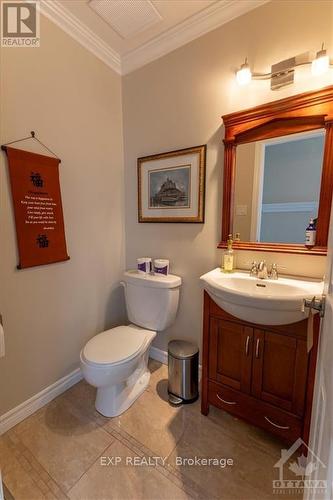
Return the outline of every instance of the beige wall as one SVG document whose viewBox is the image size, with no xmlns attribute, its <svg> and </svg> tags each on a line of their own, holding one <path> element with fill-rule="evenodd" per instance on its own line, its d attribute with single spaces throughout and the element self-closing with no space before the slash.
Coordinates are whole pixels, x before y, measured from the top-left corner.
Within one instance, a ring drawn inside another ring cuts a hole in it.
<svg viewBox="0 0 333 500">
<path fill-rule="evenodd" d="M 0 359 L 0 415 L 22 402 L 78 367 L 79 351 L 88 338 L 107 327 L 120 323 L 124 316 L 122 292 L 117 285 L 124 266 L 124 218 L 121 83 L 120 77 L 56 26 L 42 17 L 41 22 L 41 47 L 37 49 L 2 49 L 1 57 L 1 143 L 25 136 L 34 129 L 42 140 L 61 157 L 60 175 L 68 250 L 71 261 L 18 271 L 16 267 L 18 260 L 5 154 L 1 153 L 0 178 L 1 189 L 0 224 L 1 235 L 0 284 L 0 310 L 3 314 L 6 337 L 6 357 Z"/>
<path fill-rule="evenodd" d="M 157 337 L 155 345 L 164 349 L 169 338 L 180 337 L 201 341 L 202 293 L 198 279 L 201 274 L 220 264 L 221 252 L 216 248 L 220 235 L 221 189 L 223 158 L 221 115 L 332 83 L 332 74 L 319 80 L 309 76 L 309 69 L 297 71 L 297 82 L 292 86 L 276 92 L 269 91 L 269 82 L 252 82 L 249 88 L 238 88 L 232 71 L 247 57 L 257 71 L 266 71 L 272 63 L 306 51 L 319 48 L 322 41 L 332 50 L 332 2 L 320 1 L 283 1 L 271 2 L 231 22 L 125 77 L 123 81 L 124 140 L 126 200 L 126 250 L 128 267 L 134 266 L 136 257 L 149 255 L 153 257 L 170 257 L 172 272 L 184 277 L 179 314 L 174 326 Z M 208 143 L 207 159 L 206 224 L 137 224 L 137 200 L 136 157 L 198 145 Z M 256 253 L 255 258 L 266 258 L 268 262 L 274 261 L 285 267 L 284 271 L 313 276 L 323 276 L 325 258 L 264 254 Z M 238 254 L 238 264 L 242 267 L 248 267 L 254 256 L 252 252 L 243 252 Z"/>
</svg>

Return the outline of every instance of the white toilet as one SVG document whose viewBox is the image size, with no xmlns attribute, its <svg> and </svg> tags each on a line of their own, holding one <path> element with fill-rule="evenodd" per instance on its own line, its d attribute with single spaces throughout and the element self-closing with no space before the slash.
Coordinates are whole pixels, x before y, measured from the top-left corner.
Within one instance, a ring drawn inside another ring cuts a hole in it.
<svg viewBox="0 0 333 500">
<path fill-rule="evenodd" d="M 156 334 L 170 326 L 175 320 L 178 307 L 181 278 L 173 275 L 149 275 L 141 274 L 136 271 L 129 271 L 124 273 L 124 280 L 121 284 L 125 287 L 125 297 L 128 317 L 132 324 L 113 328 L 97 335 L 87 342 L 80 354 L 80 364 L 83 375 L 87 382 L 97 388 L 95 407 L 103 416 L 112 417 L 119 415 L 129 408 L 133 403 L 144 391 L 149 383 L 150 375 L 148 367 L 149 348 Z"/>
</svg>

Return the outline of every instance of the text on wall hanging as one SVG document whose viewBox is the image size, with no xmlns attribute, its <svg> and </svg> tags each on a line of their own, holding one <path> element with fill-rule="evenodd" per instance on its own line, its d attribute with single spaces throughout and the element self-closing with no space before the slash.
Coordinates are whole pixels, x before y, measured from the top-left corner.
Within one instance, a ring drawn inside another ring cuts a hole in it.
<svg viewBox="0 0 333 500">
<path fill-rule="evenodd" d="M 59 159 L 17 149 L 10 147 L 6 147 L 15 219 L 19 256 L 19 269 L 48 264 L 68 260 L 65 235 L 59 176 Z"/>
</svg>

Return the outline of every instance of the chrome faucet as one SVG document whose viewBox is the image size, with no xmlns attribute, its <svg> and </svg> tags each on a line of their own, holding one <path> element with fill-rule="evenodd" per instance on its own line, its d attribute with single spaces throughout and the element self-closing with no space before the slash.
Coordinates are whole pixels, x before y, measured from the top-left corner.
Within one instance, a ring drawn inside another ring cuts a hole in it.
<svg viewBox="0 0 333 500">
<path fill-rule="evenodd" d="M 275 280 L 277 280 L 279 276 L 278 273 L 277 264 L 275 263 L 273 263 L 271 267 L 270 274 L 270 279 Z"/>
<path fill-rule="evenodd" d="M 262 261 L 258 263 L 254 260 L 251 265 L 250 274 L 251 277 L 255 277 L 261 279 L 265 279 L 269 278 L 273 280 L 277 280 L 279 278 L 277 264 L 273 263 L 271 266 L 270 272 L 268 272 L 266 262 Z"/>
<path fill-rule="evenodd" d="M 260 261 L 257 268 L 258 269 L 257 273 L 257 277 L 260 279 L 267 279 L 268 277 L 268 273 L 267 266 L 265 261 Z"/>
<path fill-rule="evenodd" d="M 257 277 L 258 273 L 258 269 L 257 262 L 255 261 L 253 261 L 251 267 L 250 272 L 250 276 L 253 277 Z"/>
</svg>

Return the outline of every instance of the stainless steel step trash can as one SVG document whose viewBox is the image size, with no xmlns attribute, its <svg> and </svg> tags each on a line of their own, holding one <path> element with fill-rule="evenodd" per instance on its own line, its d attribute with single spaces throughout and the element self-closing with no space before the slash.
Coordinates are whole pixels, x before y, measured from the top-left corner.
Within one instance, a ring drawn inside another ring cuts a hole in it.
<svg viewBox="0 0 333 500">
<path fill-rule="evenodd" d="M 171 340 L 168 345 L 168 384 L 169 402 L 173 404 L 191 403 L 197 400 L 199 394 L 198 391 L 198 377 L 199 355 L 199 348 L 193 343 L 182 340 Z"/>
</svg>

